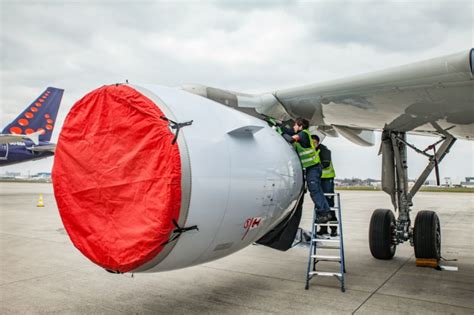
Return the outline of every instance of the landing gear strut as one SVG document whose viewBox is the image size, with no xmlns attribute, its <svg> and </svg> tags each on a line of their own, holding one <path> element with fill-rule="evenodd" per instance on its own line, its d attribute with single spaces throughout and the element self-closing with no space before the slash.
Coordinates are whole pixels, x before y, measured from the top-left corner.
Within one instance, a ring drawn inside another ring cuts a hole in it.
<svg viewBox="0 0 474 315">
<path fill-rule="evenodd" d="M 411 227 L 410 212 L 413 205 L 412 200 L 433 169 L 436 171 L 437 181 L 439 186 L 438 165 L 450 150 L 456 139 L 445 130 L 441 129 L 437 124 L 432 124 L 441 135 L 441 140 L 429 146 L 425 150 L 421 150 L 406 142 L 406 133 L 389 130 L 384 130 L 382 134 L 382 143 L 381 147 L 382 159 L 382 189 L 391 196 L 395 212 L 398 210 L 398 217 L 396 221 L 393 211 L 386 209 L 378 209 L 373 212 L 369 229 L 369 244 L 372 255 L 379 259 L 390 259 L 394 256 L 397 245 L 408 241 L 415 249 L 415 254 L 417 258 L 439 259 L 441 250 L 441 234 L 439 218 L 434 211 L 420 211 L 416 216 L 414 227 Z M 411 148 L 417 152 L 428 157 L 429 163 L 409 191 L 408 187 L 407 161 L 407 147 Z M 436 150 L 436 146 L 441 143 L 440 149 Z M 433 149 L 433 154 L 426 153 Z"/>
</svg>

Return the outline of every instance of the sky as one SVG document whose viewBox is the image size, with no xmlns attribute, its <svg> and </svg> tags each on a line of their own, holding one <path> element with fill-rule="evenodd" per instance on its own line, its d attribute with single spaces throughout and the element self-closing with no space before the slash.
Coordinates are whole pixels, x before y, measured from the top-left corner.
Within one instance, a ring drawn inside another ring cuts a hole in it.
<svg viewBox="0 0 474 315">
<path fill-rule="evenodd" d="M 177 86 L 188 84 L 200 84 L 243 92 L 258 93 L 350 76 L 474 48 L 474 6 L 472 1 L 304 1 L 119 1 L 10 1 L 2 0 L 0 10 L 1 17 L 0 36 L 1 69 L 0 86 L 0 121 L 2 128 L 12 120 L 48 86 L 63 88 L 65 92 L 52 141 L 57 140 L 63 120 L 74 103 L 90 91 L 102 85 L 125 81 Z M 372 147 L 360 147 L 343 138 L 329 138 L 324 141 L 332 149 L 337 178 L 380 178 L 381 158 L 377 156 L 380 140 Z M 441 177 L 451 177 L 455 182 L 474 174 L 474 141 L 458 141 L 440 166 Z M 54 158 L 47 159 L 0 168 L 0 173 L 15 171 L 25 174 L 50 171 Z M 416 178 L 425 165 L 427 159 L 409 152 L 409 178 Z M 430 137 L 408 136 L 409 141 L 423 148 L 436 140 Z"/>
</svg>

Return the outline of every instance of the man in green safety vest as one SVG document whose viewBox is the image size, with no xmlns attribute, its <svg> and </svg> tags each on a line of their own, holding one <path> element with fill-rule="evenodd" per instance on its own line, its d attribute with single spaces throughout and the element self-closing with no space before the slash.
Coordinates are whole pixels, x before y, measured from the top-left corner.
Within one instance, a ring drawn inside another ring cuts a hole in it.
<svg viewBox="0 0 474 315">
<path fill-rule="evenodd" d="M 330 217 L 330 210 L 329 205 L 324 195 L 321 185 L 322 166 L 320 160 L 319 153 L 314 145 L 308 130 L 309 126 L 309 122 L 305 119 L 301 118 L 297 118 L 294 123 L 293 127 L 294 135 L 283 134 L 284 138 L 294 146 L 299 156 L 305 175 L 308 190 L 312 199 L 315 204 L 315 208 L 317 215 L 316 223 L 325 223 L 329 221 Z"/>
<path fill-rule="evenodd" d="M 316 135 L 312 134 L 311 136 L 314 145 L 319 152 L 321 163 L 323 168 L 321 178 L 321 186 L 324 193 L 330 193 L 334 194 L 334 184 L 335 172 L 332 161 L 331 155 L 331 151 L 324 145 L 320 143 L 320 138 Z M 322 226 L 317 233 L 320 236 L 328 234 L 327 226 Z M 326 196 L 326 199 L 330 207 L 334 207 L 334 196 Z M 330 210 L 330 220 L 336 222 L 337 222 L 337 218 L 334 210 Z M 337 236 L 337 227 L 331 225 L 331 236 L 333 237 Z"/>
</svg>

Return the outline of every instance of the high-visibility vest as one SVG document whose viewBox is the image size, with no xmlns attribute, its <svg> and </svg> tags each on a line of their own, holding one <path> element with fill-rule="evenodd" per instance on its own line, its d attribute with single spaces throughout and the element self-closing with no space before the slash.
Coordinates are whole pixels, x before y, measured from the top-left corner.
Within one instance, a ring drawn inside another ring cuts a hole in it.
<svg viewBox="0 0 474 315">
<path fill-rule="evenodd" d="M 330 165 L 322 170 L 322 173 L 321 178 L 335 178 L 335 171 L 333 167 L 332 161 L 330 161 Z"/>
<path fill-rule="evenodd" d="M 302 147 L 300 143 L 298 142 L 294 142 L 293 144 L 298 154 L 303 168 L 305 169 L 312 166 L 316 165 L 320 163 L 319 150 L 320 149 L 316 150 L 316 149 L 310 135 L 309 131 L 306 129 L 302 131 L 308 135 L 308 139 L 310 143 L 311 147 L 307 148 Z"/>
</svg>

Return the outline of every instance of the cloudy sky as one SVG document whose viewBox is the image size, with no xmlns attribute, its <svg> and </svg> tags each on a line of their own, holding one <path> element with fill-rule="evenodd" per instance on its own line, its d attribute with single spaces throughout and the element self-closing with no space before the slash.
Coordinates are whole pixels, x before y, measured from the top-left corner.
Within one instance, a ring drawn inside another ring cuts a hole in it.
<svg viewBox="0 0 474 315">
<path fill-rule="evenodd" d="M 338 78 L 452 53 L 474 47 L 474 9 L 472 1 L 350 1 L 227 1 L 205 2 L 181 1 L 11 1 L 1 0 L 1 96 L 1 126 L 6 125 L 47 86 L 62 87 L 65 91 L 58 119 L 62 121 L 73 104 L 87 92 L 102 85 L 123 81 L 153 83 L 170 86 L 196 83 L 246 92 L 261 92 Z M 338 177 L 380 178 L 380 159 L 377 155 L 378 144 L 371 148 L 359 147 L 344 139 L 329 139 L 327 143 L 332 149 Z M 474 174 L 474 142 L 458 141 L 441 166 L 441 175 L 457 179 Z M 35 172 L 51 170 L 53 158 L 1 168 L 0 173 L 7 171 Z M 409 176 L 414 179 L 423 167 L 425 159 L 411 154 Z M 409 141 L 424 147 L 434 139 L 410 136 Z M 61 126 L 59 122 L 52 138 L 56 140 Z"/>
</svg>

